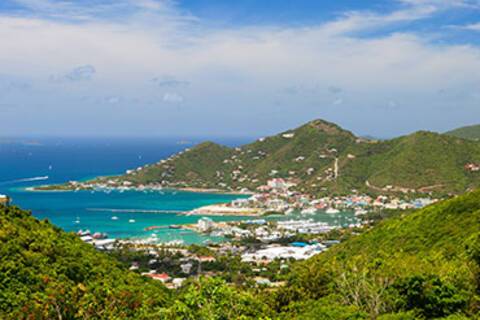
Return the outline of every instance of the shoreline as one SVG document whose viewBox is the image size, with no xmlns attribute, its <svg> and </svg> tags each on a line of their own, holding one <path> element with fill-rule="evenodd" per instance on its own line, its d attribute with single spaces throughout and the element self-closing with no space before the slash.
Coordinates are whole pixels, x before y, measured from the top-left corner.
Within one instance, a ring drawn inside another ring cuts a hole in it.
<svg viewBox="0 0 480 320">
<path fill-rule="evenodd" d="M 209 188 L 187 187 L 164 187 L 160 188 L 156 187 L 149 187 L 147 186 L 142 188 L 136 187 L 112 187 L 104 188 L 106 187 L 90 188 L 75 188 L 61 187 L 65 185 L 43 185 L 39 186 L 35 186 L 25 187 L 24 190 L 30 192 L 66 192 L 89 191 L 96 191 L 100 192 L 108 190 L 111 191 L 135 191 L 139 192 L 146 191 L 176 191 L 196 193 L 218 194 L 229 195 L 235 195 L 242 196 L 253 195 L 254 192 L 229 191 L 220 189 Z"/>
<path fill-rule="evenodd" d="M 230 207 L 225 203 L 220 203 L 218 204 L 208 205 L 200 207 L 190 211 L 185 215 L 198 216 L 234 216 L 255 217 L 260 217 L 264 215 L 264 210 L 257 208 L 236 208 Z"/>
</svg>

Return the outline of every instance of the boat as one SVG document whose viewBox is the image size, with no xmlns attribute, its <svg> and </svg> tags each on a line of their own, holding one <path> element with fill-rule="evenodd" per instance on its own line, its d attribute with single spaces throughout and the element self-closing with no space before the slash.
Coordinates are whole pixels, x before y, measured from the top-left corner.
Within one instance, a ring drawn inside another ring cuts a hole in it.
<svg viewBox="0 0 480 320">
<path fill-rule="evenodd" d="M 174 246 L 179 246 L 184 244 L 184 241 L 182 240 L 171 240 L 173 241 L 166 242 L 165 245 Z"/>
<path fill-rule="evenodd" d="M 302 214 L 304 215 L 309 214 L 313 214 L 317 213 L 317 209 L 312 207 L 311 208 L 307 208 L 302 210 L 301 213 Z"/>
<path fill-rule="evenodd" d="M 355 216 L 358 216 L 365 215 L 369 212 L 363 209 L 359 209 L 355 211 Z"/>
<path fill-rule="evenodd" d="M 134 223 L 137 222 L 133 219 L 129 219 L 129 223 Z"/>
<path fill-rule="evenodd" d="M 333 208 L 328 208 L 325 212 L 328 214 L 336 214 L 340 212 L 340 210 Z"/>
<path fill-rule="evenodd" d="M 90 235 L 90 233 L 91 235 L 90 230 L 86 229 L 88 230 L 79 230 L 77 233 L 77 235 L 82 236 Z"/>
<path fill-rule="evenodd" d="M 95 232 L 92 236 L 94 239 L 106 239 L 108 237 L 106 233 Z"/>
<path fill-rule="evenodd" d="M 117 220 L 120 219 L 116 216 L 114 216 L 110 219 L 113 220 Z"/>
<path fill-rule="evenodd" d="M 81 222 L 79 217 L 77 215 L 75 222 L 74 220 L 75 224 L 80 224 L 80 222 Z"/>
</svg>

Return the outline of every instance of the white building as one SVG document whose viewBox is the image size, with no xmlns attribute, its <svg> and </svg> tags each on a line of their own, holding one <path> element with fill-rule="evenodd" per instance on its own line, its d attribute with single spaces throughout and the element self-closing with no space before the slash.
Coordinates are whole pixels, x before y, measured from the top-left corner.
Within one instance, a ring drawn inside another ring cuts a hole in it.
<svg viewBox="0 0 480 320">
<path fill-rule="evenodd" d="M 265 249 L 260 250 L 252 253 L 247 253 L 242 255 L 242 261 L 247 262 L 255 262 L 264 260 L 268 261 L 272 261 L 276 259 L 288 259 L 292 258 L 296 260 L 302 260 L 307 259 L 325 250 L 325 246 L 318 244 L 310 245 L 303 247 L 279 246 L 271 246 Z"/>
<path fill-rule="evenodd" d="M 203 217 L 197 221 L 197 226 L 200 232 L 207 232 L 211 230 L 214 226 L 214 224 L 213 220 L 207 217 Z"/>
</svg>

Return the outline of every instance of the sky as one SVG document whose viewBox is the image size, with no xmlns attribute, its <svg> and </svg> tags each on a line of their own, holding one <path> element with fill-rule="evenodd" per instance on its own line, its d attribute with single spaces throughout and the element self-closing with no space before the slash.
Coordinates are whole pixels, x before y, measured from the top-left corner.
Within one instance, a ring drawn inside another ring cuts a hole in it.
<svg viewBox="0 0 480 320">
<path fill-rule="evenodd" d="M 37 0 L 0 0 L 0 136 L 232 136 L 255 137 L 273 134 L 318 118 L 334 122 L 358 134 L 385 138 L 407 134 L 417 130 L 445 131 L 459 126 L 480 123 L 480 0 L 331 0 Z"/>
</svg>

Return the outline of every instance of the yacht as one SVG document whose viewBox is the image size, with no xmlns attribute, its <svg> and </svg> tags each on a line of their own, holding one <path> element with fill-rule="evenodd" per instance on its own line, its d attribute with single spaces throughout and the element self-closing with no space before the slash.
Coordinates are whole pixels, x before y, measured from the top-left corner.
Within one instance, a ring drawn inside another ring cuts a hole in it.
<svg viewBox="0 0 480 320">
<path fill-rule="evenodd" d="M 328 214 L 336 214 L 340 212 L 338 209 L 332 208 L 328 208 L 325 212 Z"/>
<path fill-rule="evenodd" d="M 309 214 L 313 214 L 317 213 L 317 209 L 313 207 L 309 208 L 307 208 L 302 210 L 301 213 L 302 214 L 304 215 Z"/>
<path fill-rule="evenodd" d="M 355 216 L 358 216 L 365 215 L 369 212 L 363 209 L 359 209 L 355 211 Z"/>
</svg>

